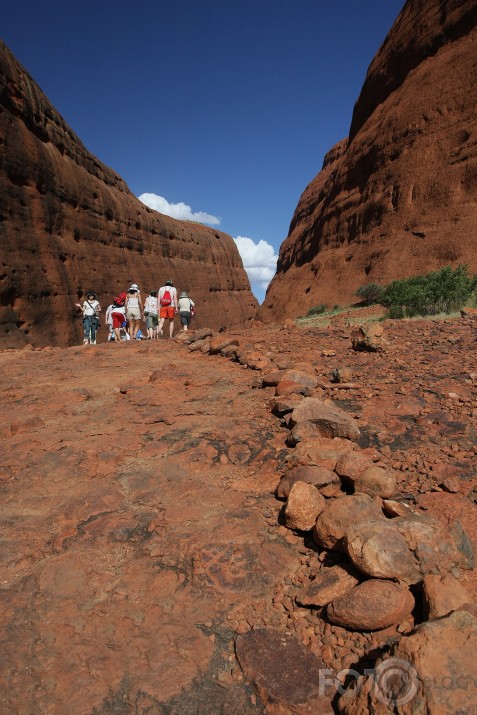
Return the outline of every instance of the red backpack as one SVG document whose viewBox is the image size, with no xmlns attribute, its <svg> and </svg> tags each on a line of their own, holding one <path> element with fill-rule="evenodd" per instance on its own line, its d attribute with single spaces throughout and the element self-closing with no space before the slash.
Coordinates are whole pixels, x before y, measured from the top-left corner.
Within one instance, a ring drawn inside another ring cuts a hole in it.
<svg viewBox="0 0 477 715">
<path fill-rule="evenodd" d="M 127 296 L 125 292 L 121 292 L 114 300 L 114 303 L 118 306 L 122 306 L 125 304 L 126 298 Z"/>
<path fill-rule="evenodd" d="M 163 295 L 160 300 L 160 305 L 163 306 L 169 306 L 172 302 L 172 298 L 170 293 L 168 289 L 166 289 Z"/>
</svg>

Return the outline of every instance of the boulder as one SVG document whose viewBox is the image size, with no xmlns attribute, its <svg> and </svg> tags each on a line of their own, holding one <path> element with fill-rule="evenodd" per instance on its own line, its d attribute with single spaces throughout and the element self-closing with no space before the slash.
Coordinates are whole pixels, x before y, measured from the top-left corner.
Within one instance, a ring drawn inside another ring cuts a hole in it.
<svg viewBox="0 0 477 715">
<path fill-rule="evenodd" d="M 285 370 L 281 369 L 271 371 L 267 372 L 262 375 L 262 382 L 264 387 L 276 387 L 282 379 L 285 379 Z"/>
<path fill-rule="evenodd" d="M 351 337 L 353 350 L 360 352 L 380 352 L 384 350 L 386 343 L 385 339 L 383 337 L 383 328 L 381 324 L 372 323 L 365 326 L 360 326 L 352 331 Z"/>
<path fill-rule="evenodd" d="M 474 567 L 472 547 L 461 527 L 457 531 L 457 540 L 451 530 L 447 529 L 435 518 L 427 515 L 413 513 L 406 516 L 398 517 L 392 520 L 393 525 L 403 536 L 414 555 L 417 567 L 422 575 L 433 574 L 445 574 L 455 567 L 459 567 L 469 569 Z"/>
<path fill-rule="evenodd" d="M 221 352 L 225 348 L 232 345 L 237 347 L 239 344 L 239 338 L 223 335 L 219 335 L 211 338 L 209 354 L 217 354 Z"/>
<path fill-rule="evenodd" d="M 322 401 L 315 398 L 307 398 L 292 412 L 292 426 L 307 421 L 315 424 L 322 435 L 329 438 L 340 437 L 355 440 L 359 438 L 360 434 L 359 429 L 353 417 L 329 400 Z"/>
<path fill-rule="evenodd" d="M 354 488 L 356 493 L 359 492 L 367 494 L 371 496 L 377 496 L 387 498 L 393 496 L 396 490 L 396 475 L 392 470 L 374 465 L 368 467 L 362 472 L 357 477 L 354 481 Z"/>
<path fill-rule="evenodd" d="M 390 517 L 405 516 L 409 514 L 414 513 L 411 507 L 407 504 L 403 502 L 393 501 L 395 500 L 382 499 L 383 510 L 386 515 Z"/>
<path fill-rule="evenodd" d="M 310 388 L 302 384 L 288 379 L 284 379 L 279 382 L 275 389 L 275 395 L 280 396 L 284 396 L 292 394 L 300 394 L 304 396 L 309 396 L 311 393 Z"/>
<path fill-rule="evenodd" d="M 246 364 L 249 369 L 256 370 L 266 370 L 270 368 L 271 363 L 270 359 L 260 353 L 246 353 L 242 362 L 242 364 Z"/>
<path fill-rule="evenodd" d="M 281 415 L 291 412 L 302 400 L 304 396 L 297 394 L 290 394 L 292 395 L 280 396 L 275 396 L 272 398 L 270 403 L 272 412 Z"/>
<path fill-rule="evenodd" d="M 327 617 L 332 623 L 352 630 L 365 631 L 377 631 L 398 624 L 409 617 L 414 607 L 414 598 L 406 586 L 386 580 L 371 579 L 362 583 L 343 595 L 333 600 L 327 607 Z"/>
<path fill-rule="evenodd" d="M 293 485 L 297 482 L 303 482 L 313 486 L 322 493 L 322 489 L 329 487 L 340 487 L 340 480 L 336 473 L 325 467 L 313 465 L 299 465 L 289 469 L 279 482 L 276 493 L 278 498 L 287 498 Z"/>
<path fill-rule="evenodd" d="M 222 356 L 231 360 L 235 360 L 237 359 L 238 349 L 236 345 L 227 345 L 227 346 L 221 349 L 220 353 Z"/>
<path fill-rule="evenodd" d="M 291 488 L 289 494 L 287 503 L 284 512 L 286 524 L 288 528 L 304 531 L 308 531 L 314 527 L 318 515 L 322 512 L 325 507 L 325 499 L 313 485 L 300 481 L 296 481 Z"/>
<path fill-rule="evenodd" d="M 338 438 L 330 439 L 323 437 L 319 437 L 311 443 L 305 442 L 299 443 L 288 459 L 289 466 L 300 464 L 310 464 L 326 467 L 332 471 L 340 458 L 354 447 L 353 443 L 348 440 Z"/>
<path fill-rule="evenodd" d="M 335 368 L 332 373 L 331 378 L 331 383 L 344 383 L 351 382 L 353 375 L 353 371 L 349 368 L 343 367 L 345 368 Z"/>
<path fill-rule="evenodd" d="M 199 330 L 193 331 L 187 331 L 187 336 L 184 342 L 192 343 L 196 341 L 203 340 L 212 337 L 214 333 L 212 329 L 206 327 Z"/>
<path fill-rule="evenodd" d="M 340 476 L 345 478 L 351 482 L 354 482 L 363 471 L 372 465 L 372 460 L 366 455 L 359 451 L 353 450 L 342 456 L 336 465 L 335 470 Z"/>
<path fill-rule="evenodd" d="M 416 582 L 416 575 L 415 562 L 413 556 L 400 532 L 388 521 L 366 522 L 351 526 L 346 532 L 345 539 L 345 548 L 353 564 L 361 573 L 375 578 L 403 580 L 408 583 Z"/>
<path fill-rule="evenodd" d="M 291 368 L 285 370 L 282 377 L 283 380 L 290 380 L 294 382 L 298 383 L 312 390 L 317 387 L 318 380 L 315 374 L 311 374 L 295 368 Z M 311 365 L 310 368 L 311 371 Z"/>
<path fill-rule="evenodd" d="M 236 643 L 236 655 L 246 679 L 252 683 L 263 705 L 274 707 L 273 712 L 294 715 L 332 715 L 333 711 L 329 697 L 323 695 L 321 688 L 321 676 L 325 666 L 323 662 L 291 635 L 272 629 L 255 629 L 237 637 Z"/>
<path fill-rule="evenodd" d="M 440 618 L 447 615 L 451 612 L 460 608 L 466 604 L 471 602 L 472 598 L 468 591 L 460 581 L 450 574 L 443 575 L 445 576 L 431 575 L 425 576 L 423 580 L 423 594 L 424 612 L 427 619 Z"/>
<path fill-rule="evenodd" d="M 298 604 L 304 606 L 323 607 L 335 599 L 347 593 L 359 583 L 359 577 L 352 567 L 345 565 L 337 565 L 330 567 L 322 567 L 313 581 L 310 582 L 302 591 L 297 594 L 296 599 Z"/>
<path fill-rule="evenodd" d="M 294 446 L 302 442 L 312 442 L 319 439 L 322 435 L 318 426 L 311 422 L 304 421 L 291 427 L 290 431 L 287 437 L 287 442 L 290 446 Z M 291 420 L 291 414 L 287 415 L 289 424 Z"/>
<path fill-rule="evenodd" d="M 340 715 L 363 715 L 368 712 L 377 715 L 388 715 L 392 712 L 401 715 L 441 715 L 476 714 L 477 680 L 475 676 L 475 665 L 477 661 L 477 617 L 466 611 L 459 611 L 441 619 L 422 623 L 411 635 L 403 637 L 389 649 L 384 658 L 378 660 L 371 674 L 362 676 L 353 682 L 352 688 L 340 697 L 337 705 Z"/>
<path fill-rule="evenodd" d="M 189 348 L 190 352 L 201 351 L 203 347 L 206 347 L 206 350 L 208 350 L 210 342 L 208 338 L 197 340 L 189 344 Z"/>
<path fill-rule="evenodd" d="M 379 505 L 370 497 L 364 494 L 351 495 L 339 497 L 328 501 L 324 510 L 320 515 L 313 530 L 313 536 L 316 542 L 324 548 L 345 551 L 345 537 L 348 530 L 354 525 L 370 521 L 386 521 Z"/>
</svg>

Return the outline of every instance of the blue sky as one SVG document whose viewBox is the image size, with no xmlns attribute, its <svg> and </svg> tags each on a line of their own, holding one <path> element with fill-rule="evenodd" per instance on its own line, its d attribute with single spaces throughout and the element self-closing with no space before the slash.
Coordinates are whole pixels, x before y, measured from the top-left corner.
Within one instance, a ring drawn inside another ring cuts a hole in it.
<svg viewBox="0 0 477 715">
<path fill-rule="evenodd" d="M 256 295 L 261 301 L 301 192 L 321 168 L 323 157 L 333 144 L 348 134 L 353 109 L 369 64 L 404 4 L 404 0 L 135 0 L 84 0 L 81 4 L 55 0 L 17 0 L 2 17 L 2 38 L 91 152 L 120 174 L 137 196 L 150 193 L 159 209 L 182 218 L 195 214 L 236 238 Z"/>
</svg>

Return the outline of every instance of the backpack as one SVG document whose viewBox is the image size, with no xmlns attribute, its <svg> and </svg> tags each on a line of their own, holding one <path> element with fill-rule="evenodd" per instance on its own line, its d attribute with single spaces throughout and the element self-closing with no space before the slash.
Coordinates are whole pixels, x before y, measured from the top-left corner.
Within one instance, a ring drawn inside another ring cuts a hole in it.
<svg viewBox="0 0 477 715">
<path fill-rule="evenodd" d="M 126 297 L 126 293 L 123 292 L 119 294 L 114 300 L 115 305 L 119 307 L 123 306 L 125 303 Z"/>
<path fill-rule="evenodd" d="M 163 306 L 167 306 L 171 304 L 172 300 L 171 295 L 168 289 L 166 289 L 163 295 L 160 300 L 160 305 Z"/>
</svg>

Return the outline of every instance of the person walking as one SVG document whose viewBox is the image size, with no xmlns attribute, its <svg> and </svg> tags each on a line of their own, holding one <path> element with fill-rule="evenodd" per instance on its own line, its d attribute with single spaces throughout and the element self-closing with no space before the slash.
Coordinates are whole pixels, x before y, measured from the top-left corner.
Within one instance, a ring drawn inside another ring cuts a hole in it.
<svg viewBox="0 0 477 715">
<path fill-rule="evenodd" d="M 93 291 L 88 291 L 86 294 L 86 298 L 82 305 L 78 303 L 75 305 L 82 310 L 83 316 L 83 320 L 82 318 L 84 335 L 83 344 L 96 344 L 96 333 L 100 324 L 99 319 L 100 305 L 97 299 L 97 294 Z"/>
<path fill-rule="evenodd" d="M 195 305 L 188 295 L 186 291 L 182 291 L 179 298 L 178 302 L 178 306 L 180 317 L 181 322 L 184 331 L 187 331 L 191 320 L 195 313 Z"/>
<path fill-rule="evenodd" d="M 115 342 L 119 343 L 121 340 L 121 330 L 126 324 L 126 315 L 125 302 L 126 298 L 125 294 L 120 294 L 113 302 L 112 310 L 111 311 L 112 327 Z"/>
<path fill-rule="evenodd" d="M 159 335 L 163 336 L 163 327 L 165 319 L 169 319 L 169 337 L 172 338 L 174 329 L 174 319 L 177 312 L 177 292 L 171 280 L 169 280 L 159 289 L 158 300 L 158 304 L 160 312 L 160 320 L 158 328 Z"/>
<path fill-rule="evenodd" d="M 139 328 L 139 324 L 142 316 L 141 312 L 142 306 L 141 294 L 137 284 L 132 284 L 128 290 L 126 301 L 126 316 L 129 322 L 129 333 L 131 339 L 135 339 Z"/>
<path fill-rule="evenodd" d="M 147 334 L 147 339 L 149 340 L 157 337 L 158 320 L 158 308 L 157 291 L 151 291 L 144 304 L 144 317 L 146 318 Z"/>
</svg>

